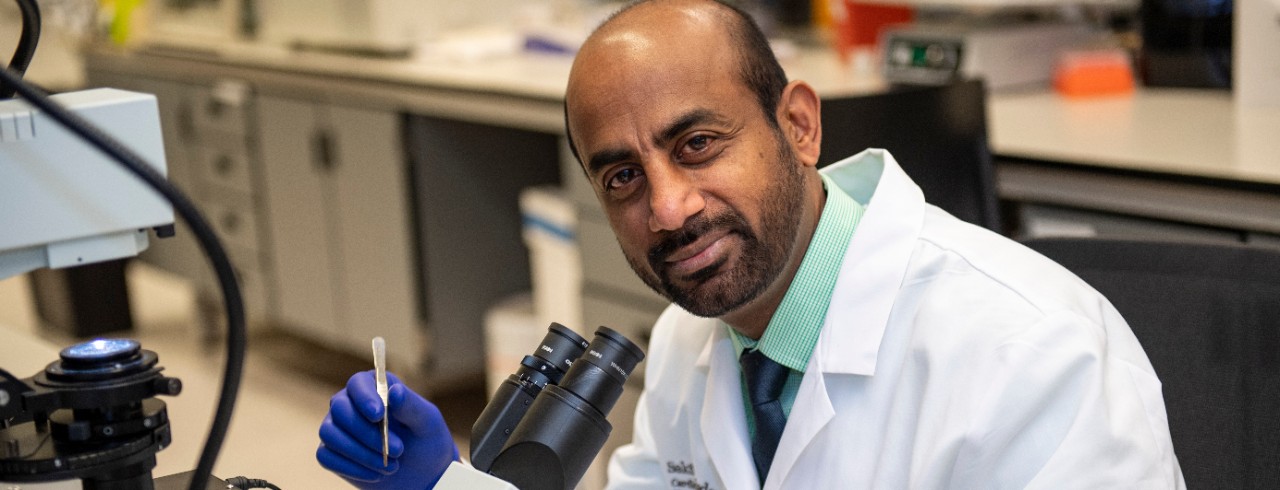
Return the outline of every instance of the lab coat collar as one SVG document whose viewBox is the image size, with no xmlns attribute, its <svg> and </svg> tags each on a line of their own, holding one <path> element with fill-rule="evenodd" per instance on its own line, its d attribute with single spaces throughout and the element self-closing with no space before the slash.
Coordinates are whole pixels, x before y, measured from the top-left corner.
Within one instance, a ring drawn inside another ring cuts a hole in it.
<svg viewBox="0 0 1280 490">
<path fill-rule="evenodd" d="M 905 174 L 887 151 L 871 149 L 823 169 L 844 191 L 868 208 L 845 254 L 833 296 L 842 300 L 831 302 L 817 346 L 798 391 L 792 414 L 804 413 L 789 420 L 764 489 L 779 489 L 802 452 L 834 416 L 824 376 L 829 373 L 873 375 L 879 349 L 894 301 L 923 222 L 925 206 L 921 191 Z M 737 363 L 728 333 L 715 322 L 696 362 L 697 368 L 707 370 L 708 376 L 700 417 L 701 435 L 716 469 L 752 467 Z M 718 471 L 727 488 L 754 488 L 756 482 L 750 472 Z"/>
<path fill-rule="evenodd" d="M 922 226 L 925 207 L 922 192 L 904 173 L 886 150 L 870 149 L 823 169 L 842 190 L 866 207 L 866 211 L 846 251 L 818 343 L 800 387 L 791 414 L 804 414 L 789 419 L 763 489 L 779 490 L 805 449 L 836 414 L 827 391 L 829 374 L 845 374 L 869 376 L 874 374 L 880 346 L 892 307 Z"/>
<path fill-rule="evenodd" d="M 905 173 L 887 150 L 869 149 L 826 167 L 822 171 L 855 200 L 867 208 L 846 251 L 818 343 L 810 363 L 810 372 L 816 367 L 819 372 L 853 374 L 869 376 L 874 374 L 879 349 L 898 288 L 906 272 L 915 241 L 921 231 L 926 207 L 922 191 Z M 714 328 L 695 365 L 706 370 L 718 345 L 732 342 L 722 328 Z"/>
<path fill-rule="evenodd" d="M 842 373 L 869 376 L 874 374 L 879 350 L 893 305 L 923 224 L 926 206 L 921 190 L 903 171 L 890 153 L 882 149 L 869 149 L 821 170 L 867 209 L 847 249 L 811 366 L 824 373 Z"/>
</svg>

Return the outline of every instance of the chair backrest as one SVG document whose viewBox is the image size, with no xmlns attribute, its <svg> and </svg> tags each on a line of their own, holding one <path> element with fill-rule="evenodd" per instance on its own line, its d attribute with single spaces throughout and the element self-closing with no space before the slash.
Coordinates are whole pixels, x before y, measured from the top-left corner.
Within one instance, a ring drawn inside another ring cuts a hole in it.
<svg viewBox="0 0 1280 490">
<path fill-rule="evenodd" d="M 873 95 L 826 99 L 822 103 L 823 140 L 820 166 L 836 162 L 870 147 L 888 149 L 905 171 L 922 189 L 927 200 L 963 220 L 1001 232 L 1001 221 L 998 209 L 993 167 L 989 151 L 986 126 L 986 92 L 981 80 L 970 80 L 942 86 L 901 86 Z"/>
<path fill-rule="evenodd" d="M 1042 238 L 1023 242 L 1071 270 L 1108 298 L 1131 326 L 1162 382 L 1173 442 L 1188 488 L 1280 488 L 1280 250 L 1229 244 L 1201 244 L 1079 238 Z"/>
</svg>

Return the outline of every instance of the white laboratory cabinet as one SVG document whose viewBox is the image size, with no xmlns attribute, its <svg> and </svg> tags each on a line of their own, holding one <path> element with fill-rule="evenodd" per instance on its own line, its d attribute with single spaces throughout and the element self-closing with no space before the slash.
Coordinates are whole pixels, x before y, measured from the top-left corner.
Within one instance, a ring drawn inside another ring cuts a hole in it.
<svg viewBox="0 0 1280 490">
<path fill-rule="evenodd" d="M 417 359 L 421 345 L 415 304 L 410 213 L 399 113 L 357 108 L 308 100 L 265 96 L 257 98 L 257 132 L 262 156 L 267 245 L 272 261 L 267 269 L 274 282 L 276 297 L 273 319 L 282 328 L 303 337 L 364 357 L 374 336 L 386 338 L 389 359 Z"/>
<path fill-rule="evenodd" d="M 414 244 L 410 221 L 412 207 L 398 111 L 333 105 L 320 99 L 290 98 L 259 94 L 251 84 L 231 77 L 201 82 L 181 77 L 124 76 L 110 71 L 90 70 L 89 83 L 155 94 L 159 102 L 170 180 L 187 192 L 215 229 L 235 266 L 251 330 L 278 329 L 348 354 L 367 358 L 371 337 L 387 338 L 389 360 L 404 373 L 418 369 L 424 355 L 423 330 L 415 281 Z M 176 237 L 155 241 L 141 259 L 192 281 L 206 335 L 218 335 L 224 326 L 221 295 L 206 259 L 186 225 L 179 220 Z"/>
</svg>

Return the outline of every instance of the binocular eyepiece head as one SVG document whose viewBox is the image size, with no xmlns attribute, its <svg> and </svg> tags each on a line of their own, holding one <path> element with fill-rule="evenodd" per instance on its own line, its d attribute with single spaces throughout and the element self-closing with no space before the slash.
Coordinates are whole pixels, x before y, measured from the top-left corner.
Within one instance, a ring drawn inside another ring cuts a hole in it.
<svg viewBox="0 0 1280 490">
<path fill-rule="evenodd" d="M 524 357 L 517 372 L 503 381 L 473 427 L 471 451 L 473 467 L 490 472 L 522 488 L 572 488 L 582 476 L 612 430 L 606 417 L 622 394 L 626 382 L 645 354 L 640 348 L 621 334 L 606 327 L 599 327 L 590 343 L 559 323 L 552 323 L 545 337 L 533 354 Z"/>
</svg>

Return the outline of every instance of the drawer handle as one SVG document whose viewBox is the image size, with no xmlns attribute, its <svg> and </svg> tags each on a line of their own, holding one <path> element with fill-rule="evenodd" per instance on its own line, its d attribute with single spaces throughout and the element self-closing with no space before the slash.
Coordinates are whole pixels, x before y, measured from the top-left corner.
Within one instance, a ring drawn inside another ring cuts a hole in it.
<svg viewBox="0 0 1280 490">
<path fill-rule="evenodd" d="M 333 136 L 326 129 L 317 129 L 312 136 L 312 158 L 315 165 L 319 168 L 325 171 L 332 171 L 336 164 L 334 150 L 335 141 Z"/>
<path fill-rule="evenodd" d="M 215 98 L 211 98 L 206 105 L 206 113 L 207 113 L 215 118 L 222 116 L 225 108 L 226 104 Z"/>
<path fill-rule="evenodd" d="M 234 167 L 235 161 L 229 156 L 224 154 L 219 156 L 215 163 L 215 170 L 219 176 L 224 176 L 230 174 Z"/>
</svg>

